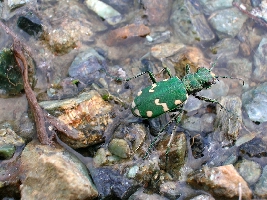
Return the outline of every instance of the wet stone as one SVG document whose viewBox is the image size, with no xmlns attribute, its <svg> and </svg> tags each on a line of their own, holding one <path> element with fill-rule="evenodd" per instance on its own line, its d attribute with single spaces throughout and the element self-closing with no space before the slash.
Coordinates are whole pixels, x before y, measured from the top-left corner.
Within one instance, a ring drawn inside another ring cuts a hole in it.
<svg viewBox="0 0 267 200">
<path fill-rule="evenodd" d="M 258 180 L 261 174 L 261 168 L 260 164 L 257 163 L 252 161 L 243 159 L 244 160 L 242 160 L 235 164 L 235 167 L 239 173 L 245 180 L 249 185 L 251 185 L 255 184 Z"/>
<path fill-rule="evenodd" d="M 241 129 L 242 118 L 242 114 L 241 110 L 242 104 L 241 99 L 237 96 L 228 96 L 226 97 L 222 97 L 221 101 L 220 102 L 221 104 L 224 108 L 223 107 L 222 109 L 220 105 L 217 105 L 217 113 L 216 117 L 215 126 L 220 131 L 224 132 L 226 137 L 231 140 L 237 140 L 239 134 L 239 130 Z"/>
<path fill-rule="evenodd" d="M 40 102 L 40 105 L 49 112 L 67 125 L 71 126 L 78 130 L 77 135 L 70 137 L 60 134 L 62 140 L 74 148 L 86 147 L 103 141 L 103 135 L 107 126 L 112 120 L 110 114 L 112 108 L 111 104 L 103 100 L 99 93 L 94 90 L 90 90 L 92 91 L 82 93 L 77 97 L 64 100 L 60 100 L 48 101 Z"/>
<path fill-rule="evenodd" d="M 88 8 L 89 9 L 93 11 L 99 16 L 105 20 L 111 25 L 115 25 L 121 21 L 122 19 L 122 17 L 120 13 L 116 10 L 107 4 L 101 1 L 95 0 L 86 0 L 85 3 Z"/>
<path fill-rule="evenodd" d="M 168 29 L 167 31 L 161 32 L 152 32 L 149 36 L 148 34 L 149 38 L 147 38 L 146 44 L 148 45 L 155 44 L 159 44 L 164 42 L 170 39 L 171 35 L 171 33 Z"/>
<path fill-rule="evenodd" d="M 7 129 L 0 129 L 0 159 L 8 159 L 12 158 L 13 154 L 15 153 L 16 147 L 20 147 L 20 146 L 24 145 L 24 140 L 19 136 L 12 130 L 9 128 L 5 128 Z"/>
<path fill-rule="evenodd" d="M 11 144 L 7 144 L 5 145 L 1 145 L 0 148 L 0 160 L 7 159 L 13 158 L 12 157 L 15 151 L 15 146 Z"/>
<path fill-rule="evenodd" d="M 234 165 L 224 165 L 226 166 L 215 167 L 213 168 L 203 167 L 203 169 L 196 171 L 188 176 L 187 182 L 191 185 L 195 187 L 203 189 L 211 193 L 214 197 L 233 198 L 238 198 L 239 196 L 239 186 L 241 183 L 242 193 L 242 199 L 251 199 L 252 195 L 252 193 L 247 184 L 244 180 L 238 173 L 233 166 Z"/>
<path fill-rule="evenodd" d="M 200 117 L 192 116 L 190 116 L 184 120 L 182 122 L 181 126 L 185 129 L 191 131 L 201 132 L 205 132 L 205 133 L 213 131 L 214 127 L 213 126 L 214 120 L 215 122 L 215 118 L 214 114 L 210 113 L 211 114 L 207 113 L 208 114 L 204 114 Z"/>
<path fill-rule="evenodd" d="M 91 48 L 88 49 L 78 54 L 73 61 L 68 71 L 70 76 L 74 78 L 79 79 L 85 83 L 92 80 L 99 79 L 101 75 L 101 70 L 106 70 L 107 65 L 106 62 L 105 58 L 98 53 L 95 49 Z"/>
<path fill-rule="evenodd" d="M 218 60 L 217 62 L 221 61 L 230 60 L 233 58 L 237 57 L 239 50 L 240 41 L 236 39 L 232 38 L 225 38 L 221 40 L 214 45 L 210 47 L 211 52 L 209 52 L 209 55 L 213 58 Z M 216 52 L 215 54 L 213 53 Z"/>
<path fill-rule="evenodd" d="M 202 194 L 204 195 L 199 195 L 195 197 L 190 199 L 191 200 L 215 200 L 212 196 L 206 195 Z"/>
<path fill-rule="evenodd" d="M 186 103 L 184 104 L 183 109 L 184 110 L 188 112 L 196 111 L 197 110 L 201 107 L 202 103 L 201 101 L 192 95 L 190 95 L 187 99 Z"/>
<path fill-rule="evenodd" d="M 17 23 L 18 27 L 27 33 L 32 36 L 40 36 L 43 30 L 42 25 L 40 20 L 36 15 L 31 12 L 30 12 L 23 16 L 21 16 L 19 17 Z"/>
<path fill-rule="evenodd" d="M 115 9 L 120 12 L 129 12 L 129 9 L 130 11 L 134 3 L 132 0 L 122 0 L 124 1 L 118 0 L 104 0 L 102 1 L 109 5 L 113 7 Z"/>
<path fill-rule="evenodd" d="M 264 83 L 242 94 L 242 102 L 249 117 L 252 121 L 257 122 L 266 122 L 267 120 L 267 83 Z"/>
<path fill-rule="evenodd" d="M 141 188 L 129 197 L 129 200 L 141 200 L 146 199 L 161 200 L 168 200 L 168 198 L 161 196 L 157 194 L 148 194 L 143 191 L 145 190 Z"/>
<path fill-rule="evenodd" d="M 203 66 L 203 67 L 208 66 L 210 65 L 209 61 L 206 59 L 202 51 L 198 48 L 196 47 L 186 46 L 183 48 L 175 54 L 167 59 L 167 61 L 170 61 L 167 64 L 167 66 L 173 66 L 175 70 L 176 76 L 181 79 L 185 76 L 185 70 L 186 64 L 189 64 L 190 66 L 190 71 L 192 72 L 196 72 L 198 67 Z"/>
<path fill-rule="evenodd" d="M 16 66 L 16 62 L 13 54 L 11 50 L 9 49 L 3 49 L 0 53 L 0 95 L 10 95 L 19 94 L 23 89 L 23 84 L 21 74 L 18 67 Z"/>
<path fill-rule="evenodd" d="M 203 139 L 202 139 L 200 134 L 196 135 L 192 137 L 191 136 L 190 143 L 192 152 L 192 156 L 196 159 L 203 157 L 203 153 L 205 148 Z"/>
<path fill-rule="evenodd" d="M 23 113 L 20 118 L 19 129 L 19 136 L 23 138 L 26 142 L 28 142 L 32 140 L 35 134 L 34 129 L 34 123 L 30 118 L 28 114 L 29 113 Z"/>
<path fill-rule="evenodd" d="M 28 0 L 9 0 L 8 3 L 8 7 L 9 5 L 10 9 L 14 9 L 22 6 L 28 2 Z"/>
<path fill-rule="evenodd" d="M 267 80 L 266 65 L 266 59 L 267 43 L 267 38 L 263 37 L 254 55 L 254 64 L 255 70 L 253 72 L 253 78 L 258 81 L 263 82 Z"/>
<path fill-rule="evenodd" d="M 82 83 L 77 79 L 68 77 L 68 78 L 63 79 L 60 83 L 56 84 L 52 84 L 50 88 L 48 89 L 47 90 L 47 96 L 49 99 L 50 100 L 62 99 L 71 98 L 77 95 L 79 91 L 81 91 L 86 85 Z M 46 97 L 45 95 L 41 96 L 39 94 L 38 99 L 39 100 L 46 100 L 45 97 Z"/>
<path fill-rule="evenodd" d="M 171 200 L 174 200 L 179 199 L 179 198 L 181 195 L 180 191 L 177 190 L 177 184 L 175 182 L 169 181 L 170 182 L 163 183 L 160 187 L 160 194 L 161 194 L 165 197 Z"/>
<path fill-rule="evenodd" d="M 255 193 L 259 198 L 263 198 L 266 199 L 267 197 L 267 167 L 266 165 L 263 169 L 262 174 L 258 182 L 255 187 Z"/>
<path fill-rule="evenodd" d="M 127 176 L 129 178 L 135 178 L 135 177 L 137 174 L 139 170 L 139 166 L 135 165 L 129 169 Z"/>
<path fill-rule="evenodd" d="M 98 193 L 93 184 L 91 179 L 88 174 L 87 169 L 76 157 L 72 156 L 69 152 L 65 151 L 61 148 L 53 148 L 47 145 L 39 145 L 35 142 L 31 142 L 24 148 L 21 158 L 21 164 L 20 168 L 21 174 L 21 199 L 25 200 L 28 199 L 51 199 L 51 197 L 58 199 L 92 199 L 97 197 Z M 52 183 L 54 187 L 50 187 Z"/>
<path fill-rule="evenodd" d="M 186 155 L 187 150 L 186 137 L 184 133 L 174 133 L 175 135 L 172 142 L 170 146 L 170 149 L 168 153 L 167 160 L 166 159 L 166 155 L 167 145 L 170 139 L 170 136 L 163 139 L 157 144 L 157 150 L 160 156 L 159 158 L 160 160 L 159 164 L 160 168 L 164 170 L 169 173 L 172 177 L 177 178 L 178 178 L 180 169 L 185 163 Z"/>
<path fill-rule="evenodd" d="M 258 157 L 267 156 L 267 148 L 266 143 L 267 145 L 267 139 L 256 137 L 248 142 L 241 145 L 240 146 L 240 151 L 244 154 L 246 154 L 250 156 L 251 157 Z"/>
<path fill-rule="evenodd" d="M 253 7 L 258 7 L 260 5 L 261 1 L 262 0 L 251 0 L 251 3 Z"/>
<path fill-rule="evenodd" d="M 111 141 L 108 148 L 109 148 L 109 151 L 113 154 L 118 156 L 122 158 L 127 158 L 131 155 L 131 151 L 129 146 L 127 142 L 125 140 L 121 139 L 116 139 L 116 138 L 112 140 Z"/>
<path fill-rule="evenodd" d="M 21 152 L 22 149 L 20 149 L 19 152 L 15 153 L 15 154 L 12 159 L 2 161 L 0 157 L 1 162 L 0 173 L 0 195 L 3 200 L 6 199 L 20 199 L 20 191 L 19 187 L 21 183 L 19 175 L 20 175 L 19 168 L 21 162 L 19 156 Z"/>
<path fill-rule="evenodd" d="M 108 198 L 116 197 L 120 199 L 128 199 L 130 195 L 131 195 L 138 189 L 139 185 L 138 183 L 133 180 L 129 179 L 125 177 L 121 174 L 119 170 L 112 169 L 111 167 L 99 167 L 91 170 L 90 171 L 92 177 L 97 188 L 98 188 L 99 196 L 101 199 Z"/>
<path fill-rule="evenodd" d="M 147 131 L 144 125 L 143 124 L 135 123 L 125 124 L 123 123 L 117 127 L 113 134 L 113 138 L 109 144 L 108 148 L 111 153 L 122 158 L 127 158 L 137 153 L 137 152 L 143 144 L 147 133 L 146 131 Z M 109 142 L 109 136 L 106 136 L 106 142 Z"/>
<path fill-rule="evenodd" d="M 229 145 L 229 140 L 227 140 L 225 141 L 224 137 L 225 137 L 223 132 L 218 132 L 216 131 L 211 134 L 209 134 L 209 137 L 213 137 L 212 139 L 208 138 L 208 141 L 205 143 L 208 143 L 208 146 L 204 149 L 208 149 L 208 151 L 205 151 L 204 154 L 205 156 L 209 157 L 208 162 L 207 160 L 207 165 L 213 167 L 217 167 L 217 166 L 233 164 L 238 160 L 238 151 L 236 146 L 230 147 L 230 148 L 225 145 Z"/>
<path fill-rule="evenodd" d="M 170 22 L 172 26 L 174 29 L 174 33 L 181 43 L 189 44 L 193 44 L 200 41 L 205 41 L 203 42 L 211 41 L 216 38 L 214 34 L 210 28 L 203 14 L 190 15 L 191 10 L 189 9 L 194 7 L 187 6 L 186 3 L 190 5 L 190 2 L 176 1 L 173 6 L 173 10 L 172 14 L 170 18 Z"/>
<path fill-rule="evenodd" d="M 149 24 L 152 25 L 160 25 L 166 23 L 168 23 L 167 22 L 169 18 L 171 7 L 171 2 L 167 0 L 143 0 L 142 3 L 144 7 L 148 20 Z"/>
<path fill-rule="evenodd" d="M 168 57 L 173 55 L 183 48 L 185 46 L 182 44 L 166 43 L 163 43 L 156 45 L 151 48 L 151 53 L 153 57 L 154 55 L 154 57 L 159 59 Z"/>
<path fill-rule="evenodd" d="M 185 129 L 190 131 L 194 131 L 199 132 L 202 130 L 202 122 L 201 122 L 199 117 L 191 116 L 189 117 L 182 121 L 182 122 L 181 126 Z"/>
<path fill-rule="evenodd" d="M 241 78 L 246 82 L 251 78 L 252 68 L 252 63 L 246 58 L 239 59 L 235 58 L 237 59 L 232 59 L 228 61 L 227 66 L 227 67 L 229 70 L 230 74 L 232 77 L 236 77 Z"/>
<path fill-rule="evenodd" d="M 76 47 L 77 47 L 77 39 L 72 36 L 68 30 L 60 29 L 56 29 L 52 30 L 45 30 L 45 33 L 42 38 L 52 52 L 58 55 L 63 55 L 69 52 Z"/>
<path fill-rule="evenodd" d="M 217 0 L 213 1 L 205 0 L 191 0 L 192 4 L 194 5 L 196 9 L 200 10 L 200 11 L 205 13 L 206 15 L 210 15 L 215 11 L 227 8 L 232 7 L 232 0 Z"/>
<path fill-rule="evenodd" d="M 216 11 L 216 13 L 209 21 L 212 26 L 216 31 L 219 37 L 222 38 L 231 37 L 235 37 L 238 33 L 246 20 L 247 20 L 247 16 L 242 14 L 239 10 L 234 7 L 230 8 L 227 8 L 222 10 Z"/>
<path fill-rule="evenodd" d="M 208 133 L 213 131 L 214 129 L 215 114 L 211 113 L 206 113 L 202 115 L 200 119 L 202 123 L 201 130 L 201 132 Z"/>
<path fill-rule="evenodd" d="M 123 27 L 119 28 L 118 28 L 109 32 L 105 41 L 108 46 L 113 46 L 118 44 L 122 44 L 124 42 L 134 38 L 143 37 L 149 34 L 150 33 L 150 29 L 147 25 L 146 27 L 144 24 L 137 25 L 135 24 L 131 24 Z"/>
</svg>

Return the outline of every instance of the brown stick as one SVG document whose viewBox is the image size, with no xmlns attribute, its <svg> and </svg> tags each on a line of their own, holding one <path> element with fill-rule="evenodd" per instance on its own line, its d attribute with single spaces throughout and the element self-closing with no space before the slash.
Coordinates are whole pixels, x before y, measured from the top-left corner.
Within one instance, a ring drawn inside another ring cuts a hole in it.
<svg viewBox="0 0 267 200">
<path fill-rule="evenodd" d="M 43 111 L 39 104 L 38 103 L 35 94 L 32 89 L 29 83 L 28 76 L 28 64 L 26 59 L 22 51 L 22 48 L 20 43 L 18 40 L 14 39 L 13 48 L 14 55 L 18 66 L 19 66 L 22 75 L 26 96 L 33 113 L 36 126 L 37 132 L 38 137 L 42 145 L 43 144 L 50 145 L 51 141 L 47 133 L 45 123 L 45 119 Z"/>
</svg>

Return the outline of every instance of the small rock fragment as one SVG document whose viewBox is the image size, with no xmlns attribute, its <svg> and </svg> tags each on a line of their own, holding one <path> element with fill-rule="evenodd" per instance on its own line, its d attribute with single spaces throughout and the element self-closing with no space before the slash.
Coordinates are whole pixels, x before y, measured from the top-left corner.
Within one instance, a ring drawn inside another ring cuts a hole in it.
<svg viewBox="0 0 267 200">
<path fill-rule="evenodd" d="M 78 131 L 77 135 L 73 135 L 72 138 L 64 135 L 60 134 L 61 139 L 68 144 L 74 148 L 86 147 L 103 141 L 103 135 L 107 125 L 111 122 L 111 118 L 109 114 L 112 108 L 111 104 L 103 100 L 99 93 L 94 90 L 89 91 L 91 92 L 86 92 L 82 93 L 76 98 L 72 98 L 64 100 L 45 101 L 40 103 L 41 106 L 53 115 L 56 115 L 56 117 L 67 125 L 71 126 L 77 129 Z"/>
<path fill-rule="evenodd" d="M 122 158 L 128 158 L 131 154 L 131 150 L 129 146 L 125 140 L 123 139 L 116 139 L 116 138 L 112 140 L 111 141 L 109 145 L 109 151 L 113 154 L 118 156 Z"/>
<path fill-rule="evenodd" d="M 21 157 L 21 164 L 20 168 L 21 174 L 21 200 L 38 199 L 82 199 L 92 199 L 97 197 L 98 193 L 89 176 L 87 170 L 76 157 L 73 157 L 70 153 L 65 151 L 61 148 L 54 148 L 44 145 L 39 145 L 35 142 L 30 142 L 25 148 Z"/>
<path fill-rule="evenodd" d="M 156 45 L 151 48 L 151 53 L 154 57 L 159 59 L 164 58 L 171 56 L 175 54 L 181 49 L 184 47 L 184 44 L 165 43 L 160 44 Z"/>
<path fill-rule="evenodd" d="M 171 1 L 167 0 L 143 0 L 142 2 L 146 13 L 148 18 L 149 23 L 152 25 L 160 25 L 168 22 L 169 17 L 171 8 Z"/>
<path fill-rule="evenodd" d="M 150 33 L 150 28 L 142 24 L 138 25 L 134 24 L 131 24 L 111 31 L 109 33 L 107 36 L 106 43 L 109 46 L 113 46 L 135 37 L 144 37 Z"/>
<path fill-rule="evenodd" d="M 259 198 L 266 199 L 267 197 L 267 164 L 263 169 L 263 171 L 261 176 L 258 182 L 255 187 L 255 193 Z"/>
<path fill-rule="evenodd" d="M 122 17 L 120 13 L 116 10 L 110 6 L 99 0 L 86 0 L 85 3 L 87 7 L 91 10 L 92 10 L 98 15 L 102 18 L 106 20 L 110 25 L 114 25 L 118 23 L 122 20 Z"/>
<path fill-rule="evenodd" d="M 230 198 L 238 198 L 239 196 L 239 185 L 241 186 L 242 194 L 242 199 L 247 199 L 247 200 L 252 198 L 252 193 L 246 182 L 244 180 L 238 173 L 233 166 L 234 165 L 227 165 L 218 167 L 211 168 L 205 167 L 202 169 L 198 171 L 191 173 L 188 177 L 187 182 L 191 185 L 195 187 L 199 187 L 205 190 L 207 190 L 215 196 L 219 197 Z"/>
<path fill-rule="evenodd" d="M 249 160 L 243 159 L 242 161 L 238 162 L 235 166 L 235 167 L 239 173 L 246 181 L 249 185 L 251 185 L 257 182 L 261 174 L 261 168 L 260 164 L 257 163 Z"/>
</svg>

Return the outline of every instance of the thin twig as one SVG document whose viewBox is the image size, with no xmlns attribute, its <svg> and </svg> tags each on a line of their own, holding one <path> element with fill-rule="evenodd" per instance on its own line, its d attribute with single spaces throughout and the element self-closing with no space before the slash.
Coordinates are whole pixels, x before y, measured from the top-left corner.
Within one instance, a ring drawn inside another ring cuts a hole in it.
<svg viewBox="0 0 267 200">
<path fill-rule="evenodd" d="M 233 2 L 232 5 L 237 8 L 243 13 L 245 14 L 256 22 L 260 24 L 262 26 L 267 27 L 267 23 L 262 19 L 254 15 L 248 11 L 242 8 L 237 2 Z"/>
</svg>

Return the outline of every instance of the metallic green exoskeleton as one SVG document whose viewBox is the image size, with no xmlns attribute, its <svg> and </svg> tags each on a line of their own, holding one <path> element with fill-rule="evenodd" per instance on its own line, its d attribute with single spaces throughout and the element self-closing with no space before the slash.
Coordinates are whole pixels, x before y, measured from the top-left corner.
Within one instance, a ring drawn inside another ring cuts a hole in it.
<svg viewBox="0 0 267 200">
<path fill-rule="evenodd" d="M 157 83 L 152 77 L 153 84 L 141 90 L 137 95 L 132 104 L 132 113 L 136 116 L 143 118 L 153 118 L 157 117 L 162 114 L 176 109 L 182 108 L 183 104 L 187 99 L 188 95 L 195 95 L 195 93 L 208 88 L 215 83 L 216 77 L 210 70 L 203 67 L 199 68 L 196 73 L 190 73 L 189 65 L 186 66 L 186 74 L 181 81 L 177 76 L 173 77 L 169 74 L 171 79 L 166 79 Z M 154 77 L 150 71 L 150 77 L 152 76 Z M 203 97 L 198 97 L 201 98 L 203 101 Z M 204 100 L 208 100 L 206 97 Z"/>
<path fill-rule="evenodd" d="M 149 76 L 153 84 L 139 91 L 137 95 L 132 103 L 131 111 L 135 116 L 147 119 L 157 117 L 167 112 L 175 111 L 176 113 L 170 121 L 158 132 L 158 136 L 154 139 L 149 147 L 147 152 L 146 157 L 163 132 L 172 122 L 176 121 L 177 125 L 181 120 L 183 113 L 183 105 L 187 99 L 189 95 L 193 95 L 197 98 L 205 101 L 218 104 L 225 109 L 217 100 L 211 99 L 206 97 L 198 96 L 196 93 L 204 89 L 207 89 L 211 87 L 211 85 L 215 84 L 218 77 L 225 78 L 232 78 L 234 77 L 220 76 L 216 76 L 212 73 L 212 69 L 214 65 L 209 69 L 201 67 L 194 73 L 190 72 L 190 66 L 186 64 L 186 75 L 181 79 L 175 76 L 172 76 L 169 69 L 165 66 L 162 71 L 166 71 L 170 78 L 157 82 L 153 73 L 149 71 L 145 71 L 133 77 L 123 80 L 128 81 L 148 73 Z M 167 147 L 166 156 L 167 156 L 173 136 L 173 132 Z M 172 132 L 176 129 L 175 125 Z M 122 80 L 121 78 L 116 80 Z"/>
</svg>

